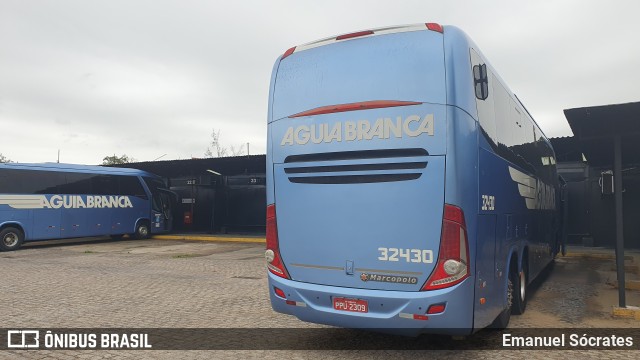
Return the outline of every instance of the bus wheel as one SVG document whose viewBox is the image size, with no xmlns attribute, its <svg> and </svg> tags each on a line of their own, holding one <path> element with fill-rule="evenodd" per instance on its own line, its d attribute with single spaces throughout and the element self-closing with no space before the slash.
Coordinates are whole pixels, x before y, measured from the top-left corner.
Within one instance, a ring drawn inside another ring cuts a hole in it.
<svg viewBox="0 0 640 360">
<path fill-rule="evenodd" d="M 506 329 L 510 321 L 511 314 L 512 310 L 513 292 L 514 288 L 512 280 L 513 275 L 509 275 L 507 290 L 507 306 L 498 316 L 489 327 L 493 329 L 500 330 Z"/>
<path fill-rule="evenodd" d="M 18 249 L 22 244 L 24 240 L 24 235 L 21 230 L 13 227 L 8 227 L 0 231 L 0 251 L 10 251 Z"/>
<path fill-rule="evenodd" d="M 527 270 L 528 268 L 526 260 L 523 259 L 522 270 L 516 274 L 516 280 L 514 283 L 513 306 L 512 305 L 513 314 L 518 315 L 523 314 L 526 308 L 527 296 L 526 290 L 527 286 Z"/>
<path fill-rule="evenodd" d="M 135 232 L 133 237 L 136 239 L 145 239 L 149 237 L 150 231 L 149 225 L 146 222 L 142 221 L 137 224 Z"/>
</svg>

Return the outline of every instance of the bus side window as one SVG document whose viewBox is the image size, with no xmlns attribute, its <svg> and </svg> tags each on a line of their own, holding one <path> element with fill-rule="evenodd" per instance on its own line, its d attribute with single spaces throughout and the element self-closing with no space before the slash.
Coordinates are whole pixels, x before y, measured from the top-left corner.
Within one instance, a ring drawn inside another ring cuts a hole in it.
<svg viewBox="0 0 640 360">
<path fill-rule="evenodd" d="M 98 175 L 92 177 L 92 190 L 94 194 L 101 195 L 118 195 L 118 187 L 117 178 L 113 175 Z"/>
<path fill-rule="evenodd" d="M 92 179 L 93 175 L 84 173 L 73 173 L 69 172 L 65 174 L 65 184 L 60 187 L 60 194 L 72 194 L 85 195 L 92 194 Z"/>
<path fill-rule="evenodd" d="M 120 175 L 117 176 L 118 180 L 119 191 L 119 195 L 126 195 L 138 197 L 143 199 L 147 199 L 147 196 L 142 186 L 138 177 L 134 176 L 128 176 Z"/>
<path fill-rule="evenodd" d="M 35 170 L 21 170 L 7 169 L 2 171 L 2 176 L 0 179 L 0 189 L 3 193 L 16 194 L 20 193 L 25 194 L 54 194 L 58 193 L 60 185 L 64 184 L 64 176 L 58 172 L 51 172 Z"/>
</svg>

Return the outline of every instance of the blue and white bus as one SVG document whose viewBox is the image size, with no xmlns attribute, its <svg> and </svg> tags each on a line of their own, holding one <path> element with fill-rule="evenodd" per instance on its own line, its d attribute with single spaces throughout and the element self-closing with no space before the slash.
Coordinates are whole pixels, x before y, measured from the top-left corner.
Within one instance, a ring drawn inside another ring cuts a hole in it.
<svg viewBox="0 0 640 360">
<path fill-rule="evenodd" d="M 175 200 L 173 193 L 167 189 L 162 179 L 155 175 L 142 171 L 133 169 L 63 164 L 10 164 L 0 164 L 0 251 L 16 250 L 26 241 L 98 236 L 110 236 L 120 239 L 125 233 L 137 238 L 146 238 L 152 233 L 159 233 L 169 231 L 172 223 L 171 208 Z"/>
<path fill-rule="evenodd" d="M 271 78 L 268 115 L 267 175 L 267 261 L 270 299 L 274 310 L 306 321 L 344 327 L 391 330 L 407 334 L 434 333 L 465 335 L 489 326 L 506 327 L 512 314 L 525 312 L 528 284 L 551 262 L 558 250 L 559 223 L 556 216 L 558 188 L 554 151 L 546 137 L 518 98 L 510 91 L 473 42 L 459 28 L 429 23 L 371 30 L 338 36 L 291 48 L 276 61 Z"/>
</svg>

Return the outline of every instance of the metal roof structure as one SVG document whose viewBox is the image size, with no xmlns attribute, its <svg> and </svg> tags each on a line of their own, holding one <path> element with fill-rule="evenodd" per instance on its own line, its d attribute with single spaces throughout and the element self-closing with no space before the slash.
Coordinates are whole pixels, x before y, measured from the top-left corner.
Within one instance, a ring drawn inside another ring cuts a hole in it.
<svg viewBox="0 0 640 360">
<path fill-rule="evenodd" d="M 143 170 L 167 178 L 172 178 L 189 176 L 212 175 L 206 170 L 211 170 L 225 176 L 248 174 L 264 174 L 266 170 L 266 159 L 264 154 L 245 156 L 193 159 L 143 162 L 132 163 L 117 165 L 119 167 L 125 167 Z"/>
<path fill-rule="evenodd" d="M 593 165 L 604 165 L 613 164 L 614 160 L 613 141 L 615 135 L 620 135 L 621 139 L 622 160 L 623 164 L 640 164 L 640 102 L 567 109 L 563 111 L 577 141 L 588 162 Z"/>
<path fill-rule="evenodd" d="M 616 263 L 618 284 L 625 284 L 623 218 L 623 176 L 622 169 L 623 165 L 636 164 L 640 163 L 640 102 L 578 108 L 563 110 L 573 132 L 578 140 L 589 163 L 595 165 L 609 166 L 613 167 L 615 207 Z M 619 286 L 619 304 L 621 308 L 626 307 L 625 286 Z"/>
</svg>

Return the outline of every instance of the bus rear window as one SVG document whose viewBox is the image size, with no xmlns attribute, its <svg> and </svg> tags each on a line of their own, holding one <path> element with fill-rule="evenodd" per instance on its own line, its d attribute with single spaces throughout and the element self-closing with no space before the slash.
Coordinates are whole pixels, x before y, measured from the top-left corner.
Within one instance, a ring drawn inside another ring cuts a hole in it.
<svg viewBox="0 0 640 360">
<path fill-rule="evenodd" d="M 443 43 L 443 39 L 441 34 L 426 30 L 368 37 L 335 43 L 299 52 L 281 62 L 276 75 L 273 106 L 273 119 L 275 120 L 322 106 L 378 100 L 391 100 L 424 102 L 444 104 L 446 100 Z"/>
</svg>

